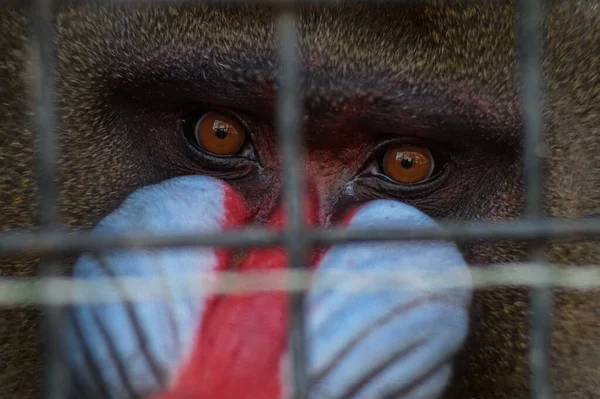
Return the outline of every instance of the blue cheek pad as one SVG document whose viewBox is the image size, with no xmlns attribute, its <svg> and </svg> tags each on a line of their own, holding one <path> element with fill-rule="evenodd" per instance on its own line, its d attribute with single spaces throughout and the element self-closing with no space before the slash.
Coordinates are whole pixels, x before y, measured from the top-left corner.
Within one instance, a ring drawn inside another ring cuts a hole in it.
<svg viewBox="0 0 600 399">
<path fill-rule="evenodd" d="M 444 390 L 450 378 L 453 356 L 463 344 L 468 329 L 468 307 L 471 299 L 470 276 L 467 266 L 456 246 L 450 242 L 399 241 L 374 243 L 354 243 L 334 246 L 326 253 L 317 270 L 313 287 L 307 297 L 308 331 L 310 342 L 309 371 L 312 387 L 311 398 L 435 398 Z M 351 220 L 347 228 L 424 227 L 436 227 L 437 223 L 414 207 L 393 200 L 377 200 L 364 205 Z M 352 282 L 341 279 L 335 285 L 325 284 L 327 272 L 374 272 L 384 276 L 386 272 L 407 274 L 406 283 L 396 289 L 351 291 Z M 464 288 L 441 291 L 434 286 L 428 276 L 437 276 L 447 272 L 464 282 Z"/>
<path fill-rule="evenodd" d="M 181 295 L 184 275 L 212 270 L 218 261 L 212 248 L 182 249 L 166 249 L 132 250 L 103 253 L 101 262 L 95 257 L 84 255 L 76 263 L 73 274 L 75 278 L 94 280 L 110 277 L 161 277 L 167 291 L 179 295 L 168 300 L 146 300 L 129 304 L 115 302 L 97 305 L 77 305 L 70 310 L 65 333 L 68 359 L 73 372 L 78 374 L 78 383 L 86 392 L 95 391 L 105 397 L 129 397 L 131 392 L 154 392 L 161 388 L 160 374 L 167 384 L 191 350 L 201 321 L 204 302 L 200 298 Z M 142 188 L 130 195 L 118 209 L 101 221 L 94 230 L 100 233 L 164 234 L 220 231 L 225 216 L 223 183 L 216 179 L 200 176 L 186 176 L 168 180 L 159 184 Z M 114 292 L 144 290 L 144 286 L 134 287 L 119 287 L 115 281 Z M 76 288 L 74 294 L 84 296 L 84 288 Z M 146 354 L 141 350 L 142 344 L 146 346 Z M 136 323 L 140 333 L 136 332 Z"/>
</svg>

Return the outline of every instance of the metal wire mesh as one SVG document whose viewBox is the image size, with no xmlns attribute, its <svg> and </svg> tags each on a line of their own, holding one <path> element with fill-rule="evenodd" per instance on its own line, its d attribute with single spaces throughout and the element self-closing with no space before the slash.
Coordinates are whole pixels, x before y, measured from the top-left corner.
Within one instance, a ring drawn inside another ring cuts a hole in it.
<svg viewBox="0 0 600 399">
<path fill-rule="evenodd" d="M 54 107 L 54 81 L 52 77 L 54 65 L 53 59 L 54 49 L 53 44 L 52 5 L 50 1 L 39 0 L 35 1 L 31 9 L 32 37 L 32 57 L 35 62 L 36 72 L 32 81 L 32 91 L 35 103 L 35 127 L 37 132 L 38 142 L 36 167 L 37 171 L 40 200 L 40 210 L 42 227 L 49 232 L 56 230 L 59 221 L 58 212 L 58 194 L 55 182 L 57 163 L 55 129 L 57 117 Z M 47 338 L 44 342 L 47 362 L 45 366 L 45 381 L 49 398 L 57 398 L 64 397 L 67 377 L 66 365 L 62 360 L 62 343 L 63 307 L 47 306 L 43 314 L 42 327 Z M 51 256 L 42 259 L 41 270 L 42 276 L 51 277 L 59 275 L 60 271 L 57 263 Z M 45 293 L 51 293 L 51 287 L 41 284 Z"/>
<path fill-rule="evenodd" d="M 525 152 L 526 210 L 525 219 L 520 221 L 489 223 L 474 222 L 446 225 L 440 230 L 383 230 L 379 231 L 309 230 L 302 225 L 303 182 L 301 172 L 301 141 L 300 66 L 297 48 L 295 2 L 281 0 L 261 1 L 277 5 L 277 22 L 279 41 L 280 76 L 277 109 L 277 126 L 282 154 L 288 224 L 284 234 L 263 230 L 249 229 L 221 235 L 137 236 L 94 236 L 93 241 L 88 233 L 72 234 L 58 230 L 57 190 L 54 184 L 57 157 L 54 133 L 56 122 L 53 97 L 52 61 L 53 47 L 52 6 L 51 1 L 37 0 L 31 8 L 33 61 L 37 69 L 33 83 L 38 143 L 37 154 L 40 200 L 43 230 L 34 232 L 9 232 L 0 234 L 0 253 L 9 255 L 30 254 L 43 256 L 43 278 L 29 280 L 4 278 L 0 280 L 0 304 L 9 306 L 29 302 L 45 304 L 45 319 L 47 337 L 46 398 L 63 398 L 67 396 L 67 374 L 60 355 L 61 342 L 62 307 L 70 303 L 152 298 L 161 297 L 161 280 L 144 279 L 145 291 L 131 290 L 137 294 L 132 298 L 112 295 L 110 282 L 83 282 L 59 277 L 54 258 L 58 255 L 89 250 L 97 251 L 111 248 L 173 246 L 216 246 L 220 247 L 286 245 L 290 257 L 292 270 L 257 275 L 229 273 L 185 277 L 191 293 L 197 291 L 200 285 L 204 291 L 225 293 L 255 291 L 286 290 L 292 294 L 290 336 L 293 358 L 296 399 L 307 397 L 307 380 L 305 366 L 303 296 L 310 280 L 310 272 L 304 270 L 307 251 L 313 245 L 357 241 L 426 239 L 431 240 L 513 239 L 531 241 L 531 264 L 507 265 L 474 270 L 474 285 L 481 287 L 509 284 L 524 284 L 536 286 L 531 295 L 531 332 L 532 398 L 551 398 L 549 379 L 550 328 L 550 285 L 577 288 L 596 287 L 600 285 L 600 268 L 592 267 L 572 270 L 545 265 L 540 244 L 548 238 L 577 239 L 600 236 L 600 219 L 561 221 L 542 219 L 543 186 L 540 153 L 542 136 L 539 46 L 540 6 L 538 0 L 523 0 L 519 2 L 519 61 L 521 68 L 521 95 L 525 134 Z M 382 289 L 402 286 L 402 275 L 392 276 L 388 274 L 365 279 L 364 273 L 356 277 L 356 290 Z M 89 284 L 85 298 L 71 296 L 72 284 Z M 460 285 L 460 281 L 448 276 L 440 276 L 437 283 L 441 288 Z M 126 279 L 123 284 L 140 284 L 138 279 Z M 330 281 L 333 285 L 339 276 L 332 276 Z"/>
</svg>

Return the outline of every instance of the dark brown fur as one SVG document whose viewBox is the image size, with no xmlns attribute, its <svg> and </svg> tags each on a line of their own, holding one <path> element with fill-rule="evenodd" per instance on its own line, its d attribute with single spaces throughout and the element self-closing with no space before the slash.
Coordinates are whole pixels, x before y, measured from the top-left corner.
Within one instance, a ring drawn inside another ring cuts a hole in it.
<svg viewBox="0 0 600 399">
<path fill-rule="evenodd" d="M 175 135 L 157 135 L 175 121 L 176 109 L 159 109 L 168 99 L 143 100 L 152 95 L 153 79 L 170 74 L 214 74 L 214 85 L 163 90 L 192 98 L 200 90 L 207 99 L 222 81 L 236 81 L 240 92 L 259 83 L 267 86 L 273 76 L 275 45 L 270 11 L 255 8 L 151 7 L 114 9 L 80 5 L 61 8 L 58 20 L 58 104 L 60 112 L 61 217 L 71 227 L 90 227 L 120 203 L 134 188 L 180 174 L 193 173 L 178 154 L 166 155 L 164 149 L 175 145 Z M 376 104 L 380 96 L 393 94 L 408 104 L 407 115 L 430 111 L 447 120 L 468 111 L 467 127 L 507 135 L 507 158 L 490 165 L 473 166 L 482 177 L 465 198 L 447 210 L 443 204 L 417 203 L 443 217 L 495 220 L 518 217 L 522 211 L 522 175 L 518 148 L 521 125 L 517 93 L 515 11 L 510 5 L 407 9 L 394 7 L 325 8 L 303 14 L 303 50 L 306 70 L 305 85 L 309 108 L 325 104 L 333 110 L 356 97 Z M 571 218 L 600 213 L 600 7 L 594 2 L 572 0 L 550 6 L 544 27 L 546 215 Z M 471 335 L 448 396 L 462 399 L 529 398 L 527 292 L 517 287 L 479 291 L 474 301 Z M 34 226 L 37 217 L 32 156 L 33 139 L 27 95 L 26 29 L 23 10 L 0 8 L 0 229 Z M 554 295 L 552 381 L 556 398 L 600 398 L 600 291 L 570 292 L 562 290 Z M 40 397 L 41 372 L 36 310 L 26 307 L 0 312 L 0 398 Z M 464 251 L 470 262 L 480 264 L 524 260 L 523 245 L 481 243 L 467 246 Z M 550 260 L 571 265 L 599 263 L 600 248 L 595 242 L 572 244 L 555 243 L 547 249 Z M 31 276 L 38 272 L 34 259 L 2 259 L 1 276 Z M 427 92 L 439 97 L 451 96 L 459 102 L 451 107 L 411 101 L 415 92 Z M 474 110 L 472 103 L 459 101 L 474 94 L 492 104 L 489 112 Z M 132 115 L 139 117 L 139 123 L 125 125 Z M 128 101 L 137 92 L 139 99 Z"/>
</svg>

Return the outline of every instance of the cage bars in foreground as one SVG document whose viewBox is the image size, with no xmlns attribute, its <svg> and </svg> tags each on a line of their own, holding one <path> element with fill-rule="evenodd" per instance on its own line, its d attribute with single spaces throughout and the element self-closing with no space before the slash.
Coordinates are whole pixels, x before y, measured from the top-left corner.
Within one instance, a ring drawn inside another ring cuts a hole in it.
<svg viewBox="0 0 600 399">
<path fill-rule="evenodd" d="M 30 6 L 31 40 L 31 90 L 33 97 L 34 121 L 36 133 L 36 169 L 38 185 L 40 219 L 43 229 L 49 232 L 56 231 L 59 225 L 58 190 L 56 185 L 57 169 L 57 141 L 55 135 L 57 120 L 54 98 L 54 70 L 53 2 L 49 0 L 34 0 Z M 62 341 L 63 317 L 64 311 L 61 306 L 46 305 L 42 313 L 42 330 L 45 337 L 44 348 L 46 353 L 44 369 L 45 397 L 49 399 L 60 399 L 68 397 L 67 368 L 63 360 Z M 47 277 L 55 277 L 60 275 L 60 267 L 55 257 L 49 256 L 41 259 L 41 275 Z M 45 296 L 51 295 L 51 287 L 42 283 L 41 288 Z"/>
<path fill-rule="evenodd" d="M 280 152 L 283 159 L 282 166 L 282 176 L 286 214 L 286 229 L 284 233 L 284 241 L 291 267 L 296 270 L 305 269 L 307 258 L 307 248 L 303 223 L 304 219 L 304 184 L 302 172 L 302 134 L 301 127 L 303 114 L 300 87 L 300 67 L 296 20 L 296 8 L 289 4 L 280 7 L 277 17 L 277 31 L 279 38 L 279 47 L 278 96 L 276 106 L 276 121 Z M 308 389 L 306 363 L 304 312 L 304 292 L 296 292 L 289 295 L 289 328 L 288 337 L 292 364 L 293 392 L 295 399 L 307 399 Z"/>
<path fill-rule="evenodd" d="M 518 47 L 521 87 L 520 93 L 524 127 L 524 158 L 525 190 L 525 218 L 533 224 L 543 218 L 544 208 L 542 146 L 543 138 L 540 47 L 541 5 L 539 0 L 519 0 L 518 5 Z M 551 341 L 551 292 L 548 286 L 549 270 L 541 267 L 539 284 L 533 286 L 530 292 L 530 339 L 529 358 L 531 370 L 531 386 L 532 396 L 537 399 L 548 399 L 552 398 L 549 376 Z M 544 241 L 530 242 L 529 250 L 531 259 L 541 264 L 544 260 Z"/>
</svg>

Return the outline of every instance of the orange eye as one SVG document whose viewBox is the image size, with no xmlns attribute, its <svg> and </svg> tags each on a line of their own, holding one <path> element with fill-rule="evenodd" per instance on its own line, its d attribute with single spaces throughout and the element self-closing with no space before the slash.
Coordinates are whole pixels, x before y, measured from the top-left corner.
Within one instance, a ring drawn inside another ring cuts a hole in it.
<svg viewBox="0 0 600 399">
<path fill-rule="evenodd" d="M 218 155 L 233 155 L 239 151 L 245 141 L 245 131 L 242 125 L 232 118 L 222 114 L 214 112 L 208 112 L 201 117 L 197 123 L 195 129 L 195 134 L 198 144 L 208 152 Z"/>
<path fill-rule="evenodd" d="M 409 146 L 394 146 L 387 150 L 383 160 L 383 169 L 385 174 L 390 178 L 400 183 L 408 184 L 420 182 L 430 177 L 434 169 L 434 160 L 429 150 L 423 147 Z"/>
</svg>

